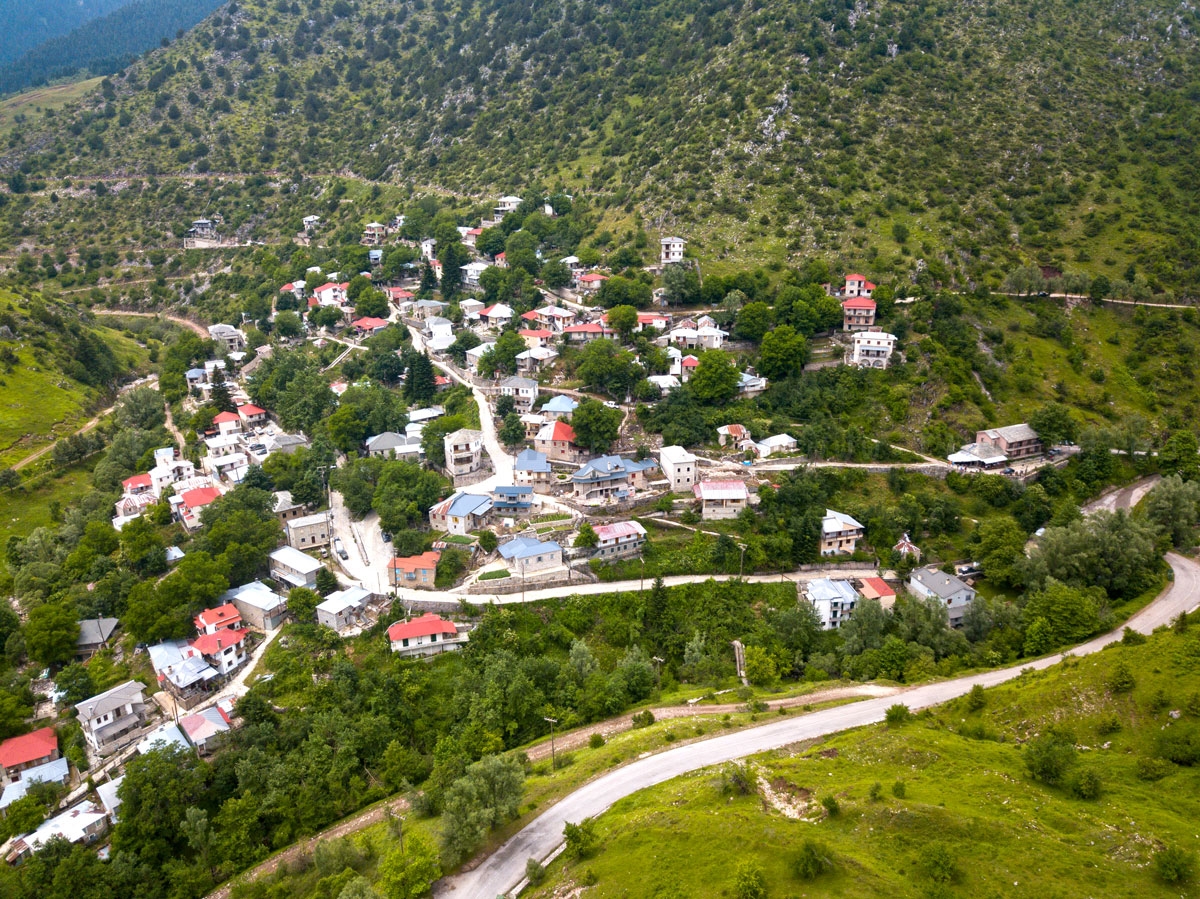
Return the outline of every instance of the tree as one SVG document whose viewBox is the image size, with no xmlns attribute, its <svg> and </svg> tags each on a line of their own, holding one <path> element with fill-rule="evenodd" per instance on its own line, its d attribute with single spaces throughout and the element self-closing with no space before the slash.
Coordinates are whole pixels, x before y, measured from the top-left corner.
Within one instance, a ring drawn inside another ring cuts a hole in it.
<svg viewBox="0 0 1200 899">
<path fill-rule="evenodd" d="M 546 287 L 551 290 L 556 290 L 567 286 L 571 281 L 572 276 L 570 268 L 559 260 L 547 260 L 541 267 L 540 277 Z"/>
<path fill-rule="evenodd" d="M 649 306 L 652 299 L 652 291 L 649 285 L 637 280 L 617 276 L 613 276 L 604 281 L 596 295 L 597 303 L 606 308 L 612 308 L 619 305 L 626 305 L 641 309 Z"/>
<path fill-rule="evenodd" d="M 689 383 L 690 389 L 702 403 L 720 405 L 731 399 L 737 392 L 740 376 L 738 369 L 729 355 L 721 350 L 710 349 L 702 352 L 699 357 L 699 363 Z"/>
<path fill-rule="evenodd" d="M 572 415 L 571 425 L 574 432 L 576 445 L 583 447 L 593 454 L 606 453 L 618 436 L 622 417 L 620 411 L 606 407 L 597 401 L 586 397 L 579 404 Z"/>
<path fill-rule="evenodd" d="M 443 297 L 449 299 L 456 296 L 461 292 L 462 278 L 462 267 L 470 262 L 470 254 L 466 247 L 458 239 L 448 243 L 441 250 L 439 258 L 443 265 L 443 272 L 440 286 Z"/>
<path fill-rule="evenodd" d="M 1077 435 L 1077 426 L 1068 408 L 1060 403 L 1050 403 L 1043 406 L 1030 417 L 1029 424 L 1038 435 L 1043 445 L 1048 447 L 1075 440 Z"/>
<path fill-rule="evenodd" d="M 1023 748 L 1023 757 L 1027 770 L 1034 779 L 1051 786 L 1061 783 L 1070 767 L 1074 764 L 1076 752 L 1073 740 L 1067 735 L 1051 729 L 1027 742 Z"/>
<path fill-rule="evenodd" d="M 413 406 L 423 406 L 431 402 L 436 394 L 436 378 L 433 365 L 425 353 L 413 353 L 409 362 L 404 387 L 404 395 L 407 402 Z"/>
<path fill-rule="evenodd" d="M 585 818 L 577 824 L 570 822 L 565 823 L 563 832 L 565 847 L 565 854 L 572 859 L 585 859 L 591 857 L 598 847 L 599 840 L 595 828 L 595 821 L 591 818 Z"/>
<path fill-rule="evenodd" d="M 312 623 L 315 619 L 315 610 L 322 600 L 323 595 L 304 587 L 295 587 L 289 591 L 287 601 L 288 610 L 294 620 L 300 623 Z M 318 572 L 318 583 L 320 580 L 320 572 Z M 323 567 L 320 571 L 328 571 Z"/>
<path fill-rule="evenodd" d="M 1181 430 L 1171 433 L 1158 454 L 1159 469 L 1165 474 L 1178 474 L 1182 479 L 1190 481 L 1200 479 L 1200 456 L 1198 456 L 1198 442 L 1195 433 L 1189 430 Z"/>
<path fill-rule="evenodd" d="M 584 521 L 581 525 L 572 546 L 579 548 L 595 548 L 599 542 L 599 538 L 594 528 L 590 522 Z"/>
<path fill-rule="evenodd" d="M 275 331 L 282 337 L 289 339 L 299 336 L 303 330 L 301 319 L 297 313 L 290 311 L 282 311 L 277 313 L 275 320 Z"/>
<path fill-rule="evenodd" d="M 746 677 L 753 686 L 772 687 L 778 682 L 778 672 L 776 662 L 763 647 L 753 645 L 745 647 L 745 669 Z"/>
<path fill-rule="evenodd" d="M 391 461 L 382 465 L 370 504 L 379 514 L 381 528 L 394 533 L 414 525 L 443 496 L 444 480 L 437 474 L 411 462 Z"/>
<path fill-rule="evenodd" d="M 355 314 L 360 317 L 386 318 L 389 313 L 389 306 L 387 298 L 383 292 L 370 287 L 361 292 L 355 302 Z"/>
<path fill-rule="evenodd" d="M 1174 547 L 1183 548 L 1191 546 L 1194 542 L 1195 528 L 1200 521 L 1200 483 L 1193 481 L 1184 481 L 1178 474 L 1165 477 L 1147 496 L 1144 505 L 1147 519 L 1155 525 L 1160 533 L 1169 537 Z"/>
<path fill-rule="evenodd" d="M 96 694 L 96 689 L 88 667 L 77 663 L 72 663 L 61 670 L 55 679 L 55 686 L 63 695 L 63 702 L 72 705 L 76 704 Z"/>
<path fill-rule="evenodd" d="M 735 878 L 734 893 L 736 899 L 767 899 L 767 889 L 765 876 L 760 866 L 752 861 L 743 861 L 738 867 Z"/>
<path fill-rule="evenodd" d="M 525 429 L 518 414 L 514 411 L 509 413 L 504 417 L 502 425 L 498 432 L 499 439 L 508 449 L 513 449 L 523 443 L 525 439 Z"/>
<path fill-rule="evenodd" d="M 1195 866 L 1195 854 L 1176 846 L 1167 846 L 1153 855 L 1153 863 L 1155 872 L 1163 882 L 1173 885 L 1187 882 L 1194 876 Z"/>
<path fill-rule="evenodd" d="M 459 861 L 469 855 L 483 840 L 491 829 L 515 817 L 520 803 L 524 774 L 521 764 L 508 756 L 490 755 L 469 766 L 464 775 L 453 783 L 446 792 L 443 811 L 442 847 L 448 858 Z"/>
<path fill-rule="evenodd" d="M 694 267 L 690 265 L 677 263 L 665 266 L 662 275 L 664 290 L 664 298 L 669 305 L 688 305 L 696 303 L 700 298 L 700 286 L 699 277 Z"/>
<path fill-rule="evenodd" d="M 789 325 L 780 325 L 763 335 L 759 355 L 757 368 L 760 374 L 772 380 L 780 380 L 800 373 L 808 359 L 809 351 L 807 340 Z"/>
<path fill-rule="evenodd" d="M 589 389 L 602 391 L 612 396 L 622 398 L 627 395 L 632 387 L 644 377 L 644 371 L 632 353 L 618 346 L 616 342 L 608 339 L 600 339 L 588 343 L 583 350 L 576 368 L 576 374 Z"/>
<path fill-rule="evenodd" d="M 203 610 L 213 600 L 229 588 L 229 562 L 224 559 L 214 559 L 208 552 L 197 550 L 187 554 L 176 566 L 173 572 L 157 584 L 146 582 L 137 585 L 130 594 L 126 613 L 123 620 L 129 631 L 139 640 L 149 642 L 185 637 L 191 633 L 193 616 Z"/>
<path fill-rule="evenodd" d="M 61 602 L 38 606 L 31 611 L 25 629 L 26 652 L 32 660 L 47 666 L 66 662 L 74 656 L 80 629 L 75 609 L 69 603 Z"/>
<path fill-rule="evenodd" d="M 1032 622 L 1040 618 L 1047 622 L 1045 636 L 1051 648 L 1082 641 L 1096 632 L 1100 625 L 1099 610 L 1105 599 L 1104 592 L 1098 588 L 1074 588 L 1050 578 L 1042 589 L 1028 595 L 1023 613 L 1026 620 Z"/>
<path fill-rule="evenodd" d="M 638 323 L 638 312 L 635 307 L 628 305 L 618 305 L 610 308 L 607 314 L 607 323 L 618 335 L 623 343 L 629 343 Z"/>
<path fill-rule="evenodd" d="M 988 579 L 1002 586 L 1015 586 L 1021 583 L 1022 577 L 1019 563 L 1024 557 L 1025 534 L 1015 520 L 1008 516 L 1002 516 L 983 521 L 977 532 L 978 546 L 975 554 Z"/>
<path fill-rule="evenodd" d="M 436 848 L 430 841 L 418 832 L 410 832 L 403 841 L 402 848 L 398 847 L 387 853 L 380 863 L 378 871 L 378 884 L 385 899 L 415 899 L 428 893 L 432 885 L 442 874 Z"/>
<path fill-rule="evenodd" d="M 503 395 L 497 398 L 495 406 L 495 412 L 496 416 L 502 419 L 506 417 L 515 410 L 515 398 L 511 395 Z"/>
<path fill-rule="evenodd" d="M 758 342 L 771 330 L 773 319 L 771 308 L 765 303 L 761 302 L 752 302 L 745 305 L 736 316 L 735 334 L 738 338 Z"/>
</svg>

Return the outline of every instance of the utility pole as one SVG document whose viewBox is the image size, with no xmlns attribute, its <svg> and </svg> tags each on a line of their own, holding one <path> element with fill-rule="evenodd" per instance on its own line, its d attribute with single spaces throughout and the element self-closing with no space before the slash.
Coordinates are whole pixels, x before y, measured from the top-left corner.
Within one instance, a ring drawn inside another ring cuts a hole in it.
<svg viewBox="0 0 1200 899">
<path fill-rule="evenodd" d="M 550 723 L 552 751 L 552 773 L 556 768 L 556 756 L 555 747 L 554 726 L 558 723 L 558 719 L 548 717 L 544 717 L 544 720 Z"/>
</svg>

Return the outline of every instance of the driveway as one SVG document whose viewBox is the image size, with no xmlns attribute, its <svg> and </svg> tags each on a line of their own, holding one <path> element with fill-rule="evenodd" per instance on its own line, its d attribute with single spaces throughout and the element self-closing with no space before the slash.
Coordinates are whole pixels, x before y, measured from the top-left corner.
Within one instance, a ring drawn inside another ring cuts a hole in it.
<svg viewBox="0 0 1200 899">
<path fill-rule="evenodd" d="M 564 825 L 603 813 L 619 799 L 691 771 L 849 729 L 883 721 L 887 707 L 896 701 L 895 697 L 885 697 L 820 711 L 692 744 L 645 758 L 596 779 L 565 797 L 505 843 L 475 869 L 443 881 L 434 895 L 468 899 L 492 899 L 514 888 L 523 877 L 527 858 L 545 859 L 561 844 Z M 1171 552 L 1166 557 L 1174 573 L 1174 582 L 1156 599 L 1128 622 L 1128 626 L 1145 634 L 1200 605 L 1200 564 Z M 913 688 L 903 693 L 903 702 L 915 711 L 937 705 L 964 695 L 977 684 L 988 688 L 1016 678 L 1025 668 L 1044 669 L 1059 663 L 1065 654 L 1058 654 L 1017 666 Z M 1072 656 L 1091 654 L 1120 639 L 1123 632 L 1114 631 L 1069 651 Z"/>
</svg>

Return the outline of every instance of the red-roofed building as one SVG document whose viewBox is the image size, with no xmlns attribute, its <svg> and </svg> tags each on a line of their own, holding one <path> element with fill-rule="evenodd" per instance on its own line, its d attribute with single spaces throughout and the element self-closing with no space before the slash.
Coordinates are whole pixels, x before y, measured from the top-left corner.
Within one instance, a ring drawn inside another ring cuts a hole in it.
<svg viewBox="0 0 1200 899">
<path fill-rule="evenodd" d="M 844 331 L 855 331 L 867 329 L 874 325 L 876 312 L 876 304 L 874 300 L 864 296 L 860 296 L 844 300 L 842 304 L 844 319 Z"/>
<path fill-rule="evenodd" d="M 20 772 L 59 759 L 60 755 L 56 731 L 53 727 L 45 727 L 28 734 L 10 738 L 0 743 L 0 781 L 6 784 L 18 780 Z"/>
<path fill-rule="evenodd" d="M 534 323 L 536 323 L 538 319 L 538 314 L 536 310 L 531 310 L 521 314 L 520 318 L 524 321 Z"/>
<path fill-rule="evenodd" d="M 555 420 L 542 426 L 535 436 L 534 441 L 534 446 L 537 451 L 546 455 L 549 460 L 568 462 L 576 462 L 585 457 L 585 453 L 574 445 L 575 433 L 570 424 L 561 420 Z"/>
<path fill-rule="evenodd" d="M 575 343 L 584 343 L 599 339 L 613 337 L 616 332 L 599 322 L 590 322 L 566 327 L 563 332 L 566 336 L 568 341 Z"/>
<path fill-rule="evenodd" d="M 152 476 L 148 473 L 143 473 L 129 477 L 122 482 L 124 493 L 131 496 L 137 496 L 150 492 L 153 485 Z"/>
<path fill-rule="evenodd" d="M 466 246 L 473 248 L 476 246 L 476 242 L 479 236 L 481 236 L 483 228 L 476 228 L 466 229 L 462 237 L 462 243 Z"/>
<path fill-rule="evenodd" d="M 639 312 L 637 317 L 639 321 L 635 330 L 639 332 L 648 327 L 664 331 L 668 329 L 670 324 L 670 318 L 666 314 L 651 312 Z"/>
<path fill-rule="evenodd" d="M 519 331 L 519 335 L 530 349 L 542 347 L 546 346 L 553 341 L 553 332 L 547 329 L 524 329 Z"/>
<path fill-rule="evenodd" d="M 610 558 L 636 554 L 646 541 L 647 532 L 641 524 L 635 521 L 622 521 L 611 524 L 595 526 L 595 531 L 598 538 L 595 555 L 600 558 Z"/>
<path fill-rule="evenodd" d="M 495 256 L 494 261 L 495 266 L 501 268 L 507 268 L 508 266 L 505 252 L 500 252 Z"/>
<path fill-rule="evenodd" d="M 418 618 L 404 622 L 398 622 L 390 626 L 387 632 L 392 651 L 402 656 L 413 657 L 429 656 L 444 652 L 457 650 L 469 640 L 466 631 L 460 632 L 455 624 L 433 613 L 426 613 Z"/>
<path fill-rule="evenodd" d="M 749 438 L 749 433 L 743 425 L 739 424 L 731 424 L 717 427 L 719 445 L 724 446 L 729 442 L 734 446 L 739 445 L 742 441 Z"/>
<path fill-rule="evenodd" d="M 393 587 L 415 587 L 434 588 L 436 569 L 441 553 L 434 551 L 428 551 L 416 556 L 394 558 L 388 563 L 389 581 Z"/>
<path fill-rule="evenodd" d="M 398 304 L 415 298 L 415 294 L 402 288 L 396 287 L 388 287 L 383 289 L 390 302 Z"/>
<path fill-rule="evenodd" d="M 246 637 L 249 632 L 243 629 L 223 629 L 216 632 L 204 634 L 190 641 L 190 646 L 202 655 L 208 663 L 222 675 L 230 673 L 246 661 L 248 657 L 245 650 Z"/>
<path fill-rule="evenodd" d="M 865 599 L 876 599 L 884 609 L 889 609 L 894 605 L 896 598 L 896 592 L 882 578 L 876 577 L 862 578 L 859 592 Z"/>
<path fill-rule="evenodd" d="M 238 413 L 225 411 L 216 415 L 213 420 L 213 424 L 217 426 L 219 433 L 223 435 L 240 432 L 242 427 L 242 421 Z"/>
<path fill-rule="evenodd" d="M 848 298 L 861 297 L 870 298 L 877 285 L 867 280 L 862 274 L 850 274 L 846 276 L 845 284 L 840 292 L 841 295 Z"/>
<path fill-rule="evenodd" d="M 347 298 L 348 283 L 337 283 L 327 282 L 313 290 L 313 295 L 318 301 L 320 305 L 334 305 L 339 306 L 345 303 Z"/>
<path fill-rule="evenodd" d="M 252 404 L 247 403 L 238 407 L 238 415 L 246 426 L 259 426 L 267 423 L 268 419 L 268 414 L 266 410 Z"/>
<path fill-rule="evenodd" d="M 381 319 L 376 317 L 363 317 L 353 322 L 352 327 L 361 334 L 376 334 L 386 329 L 389 323 L 385 319 Z"/>
<path fill-rule="evenodd" d="M 200 514 L 203 508 L 220 498 L 222 492 L 214 487 L 202 487 L 186 491 L 179 495 L 178 503 L 174 503 L 179 519 L 189 531 L 199 526 L 200 522 Z"/>
<path fill-rule="evenodd" d="M 604 281 L 608 279 L 607 276 L 596 273 L 589 273 L 580 276 L 577 280 L 579 291 L 586 293 L 594 293 L 598 291 Z"/>
<path fill-rule="evenodd" d="M 449 388 L 453 383 L 451 379 L 442 375 L 435 375 L 435 386 L 438 391 Z"/>
<path fill-rule="evenodd" d="M 198 631 L 202 634 L 211 634 L 224 629 L 239 628 L 242 621 L 240 613 L 233 603 L 227 603 L 218 607 L 205 610 L 194 618 L 194 623 Z"/>
</svg>

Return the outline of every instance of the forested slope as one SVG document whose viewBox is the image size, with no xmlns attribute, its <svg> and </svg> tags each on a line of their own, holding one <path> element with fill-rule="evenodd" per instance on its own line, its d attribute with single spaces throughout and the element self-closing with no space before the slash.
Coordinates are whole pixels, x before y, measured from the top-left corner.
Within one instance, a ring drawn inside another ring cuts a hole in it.
<svg viewBox="0 0 1200 899">
<path fill-rule="evenodd" d="M 29 2 L 10 2 L 0 5 L 0 30 L 6 37 L 0 44 L 0 65 L 16 59 L 26 51 L 50 39 L 67 33 L 88 21 L 103 16 L 129 2 L 131 0 L 29 0 Z"/>
<path fill-rule="evenodd" d="M 559 185 L 596 197 L 617 226 L 640 214 L 652 230 L 688 232 L 693 252 L 711 259 L 777 259 L 845 251 L 880 269 L 923 267 L 970 282 L 1020 259 L 1146 276 L 1154 287 L 1189 290 L 1197 281 L 1195 168 L 1196 68 L 1196 10 L 1165 0 L 1123 5 L 1097 0 L 862 5 L 673 0 L 535 6 L 496 0 L 329 3 L 250 0 L 225 7 L 173 46 L 136 66 L 73 115 L 28 131 L 0 161 L 36 174 L 282 171 L 298 175 L 331 172 L 480 195 Z"/>
</svg>

